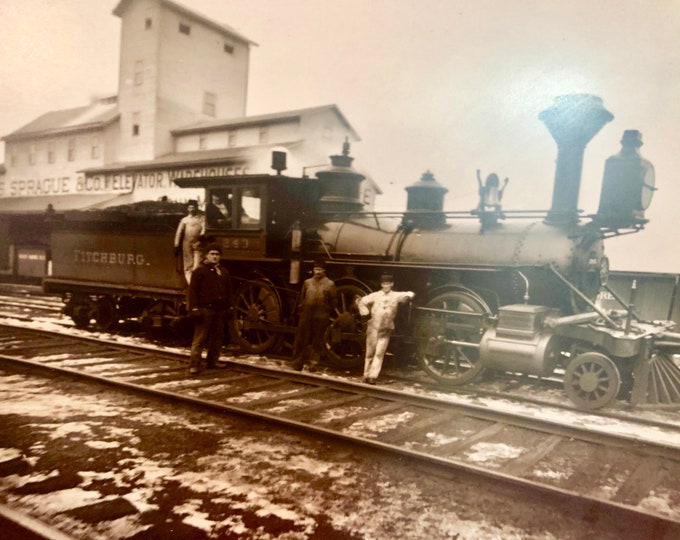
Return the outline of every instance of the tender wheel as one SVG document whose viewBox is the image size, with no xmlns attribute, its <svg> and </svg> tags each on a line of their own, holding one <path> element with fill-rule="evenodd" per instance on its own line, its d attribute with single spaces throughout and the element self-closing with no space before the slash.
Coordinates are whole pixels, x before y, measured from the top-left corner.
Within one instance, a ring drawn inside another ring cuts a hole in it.
<svg viewBox="0 0 680 540">
<path fill-rule="evenodd" d="M 618 368 L 611 359 L 603 354 L 595 352 L 587 352 L 577 356 L 567 366 L 564 377 L 564 388 L 567 395 L 579 408 L 590 409 L 597 409 L 605 406 L 615 399 L 619 391 L 621 380 Z"/>
<path fill-rule="evenodd" d="M 89 297 L 84 296 L 74 295 L 68 302 L 65 308 L 65 313 L 69 315 L 78 329 L 87 329 L 89 326 L 91 321 L 94 317 L 96 307 L 90 299 Z"/>
<path fill-rule="evenodd" d="M 263 280 L 255 280 L 243 283 L 235 293 L 234 306 L 234 334 L 239 344 L 247 353 L 261 353 L 275 348 L 281 340 L 282 314 L 282 305 L 279 295 L 272 284 Z"/>
<path fill-rule="evenodd" d="M 363 365 L 365 353 L 366 323 L 361 321 L 356 304 L 356 300 L 364 296 L 370 292 L 355 284 L 341 284 L 337 286 L 338 300 L 338 306 L 335 313 L 331 315 L 331 323 L 326 332 L 325 339 L 327 357 L 330 363 L 341 369 L 351 369 Z"/>
<path fill-rule="evenodd" d="M 461 341 L 479 343 L 484 330 L 482 317 L 467 316 L 462 314 L 490 314 L 490 309 L 482 300 L 470 293 L 463 291 L 447 291 L 430 300 L 425 307 L 445 311 L 460 312 L 450 314 L 430 312 L 421 316 L 416 327 L 416 336 L 419 342 L 418 358 L 423 370 L 442 384 L 449 386 L 457 386 L 465 384 L 483 372 L 477 348 L 448 344 L 447 340 Z"/>
<path fill-rule="evenodd" d="M 85 329 L 89 326 L 91 318 L 89 311 L 89 309 L 82 309 L 79 307 L 77 307 L 71 316 L 75 326 L 79 329 Z"/>
<path fill-rule="evenodd" d="M 109 297 L 101 297 L 96 302 L 94 318 L 98 329 L 102 331 L 108 331 L 118 323 L 118 311 L 113 300 Z"/>
</svg>

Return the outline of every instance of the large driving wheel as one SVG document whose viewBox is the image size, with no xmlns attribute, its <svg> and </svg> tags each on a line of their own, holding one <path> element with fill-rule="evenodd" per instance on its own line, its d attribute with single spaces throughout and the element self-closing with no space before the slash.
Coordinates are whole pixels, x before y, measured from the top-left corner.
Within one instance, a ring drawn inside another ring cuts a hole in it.
<svg viewBox="0 0 680 540">
<path fill-rule="evenodd" d="M 603 354 L 595 352 L 586 352 L 575 357 L 567 366 L 564 377 L 564 388 L 567 395 L 579 408 L 588 409 L 597 409 L 605 406 L 615 399 L 619 391 L 621 380 L 618 368 L 611 359 Z"/>
<path fill-rule="evenodd" d="M 431 299 L 425 307 L 438 311 L 426 312 L 420 317 L 416 327 L 416 336 L 419 342 L 418 359 L 423 370 L 442 384 L 449 386 L 463 385 L 482 373 L 483 368 L 480 362 L 477 348 L 449 343 L 451 341 L 479 343 L 484 330 L 482 316 L 490 314 L 490 309 L 480 298 L 466 291 L 453 290 L 445 292 Z"/>
<path fill-rule="evenodd" d="M 236 290 L 234 302 L 234 334 L 240 346 L 247 352 L 256 354 L 274 349 L 280 342 L 282 335 L 282 304 L 278 293 L 272 284 L 264 280 L 252 280 L 244 283 Z"/>
<path fill-rule="evenodd" d="M 326 332 L 325 338 L 327 357 L 330 363 L 341 369 L 352 369 L 363 365 L 365 353 L 366 322 L 361 320 L 356 304 L 356 300 L 371 292 L 355 284 L 340 284 L 337 286 L 338 304 L 335 313 L 331 314 L 331 323 Z"/>
</svg>

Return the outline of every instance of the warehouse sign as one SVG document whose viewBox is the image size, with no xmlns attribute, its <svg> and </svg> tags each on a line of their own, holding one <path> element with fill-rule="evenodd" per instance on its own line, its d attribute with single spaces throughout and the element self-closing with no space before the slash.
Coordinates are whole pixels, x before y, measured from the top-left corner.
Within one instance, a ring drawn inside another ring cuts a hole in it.
<svg viewBox="0 0 680 540">
<path fill-rule="evenodd" d="M 163 169 L 94 173 L 79 174 L 75 176 L 50 177 L 39 179 L 0 179 L 0 197 L 27 197 L 53 195 L 92 194 L 101 194 L 110 193 L 115 194 L 130 193 L 136 190 L 162 190 L 171 187 L 176 179 L 200 177 L 212 177 L 242 175 L 249 173 L 247 166 L 243 164 L 235 165 L 224 165 L 196 166 L 191 167 L 183 166 Z"/>
</svg>

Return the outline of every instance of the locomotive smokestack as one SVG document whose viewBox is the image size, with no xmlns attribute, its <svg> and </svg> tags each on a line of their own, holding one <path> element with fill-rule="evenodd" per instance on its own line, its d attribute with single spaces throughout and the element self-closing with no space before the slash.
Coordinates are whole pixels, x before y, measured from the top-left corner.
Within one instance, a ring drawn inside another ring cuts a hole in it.
<svg viewBox="0 0 680 540">
<path fill-rule="evenodd" d="M 545 223 L 560 224 L 578 221 L 578 200 L 582 170 L 584 150 L 589 141 L 600 131 L 603 126 L 614 118 L 612 114 L 604 108 L 601 98 L 587 94 L 573 94 L 556 97 L 554 105 L 539 114 L 539 118 L 546 126 L 558 146 L 558 152 L 551 209 Z"/>
</svg>

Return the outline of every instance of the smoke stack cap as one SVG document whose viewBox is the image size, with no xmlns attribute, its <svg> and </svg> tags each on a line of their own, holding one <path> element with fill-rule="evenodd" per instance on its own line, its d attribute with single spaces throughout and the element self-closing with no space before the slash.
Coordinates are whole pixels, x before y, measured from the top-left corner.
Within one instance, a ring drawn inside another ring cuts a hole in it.
<svg viewBox="0 0 680 540">
<path fill-rule="evenodd" d="M 621 144 L 625 146 L 630 146 L 639 147 L 643 145 L 641 132 L 637 130 L 625 130 L 621 140 Z"/>
</svg>

